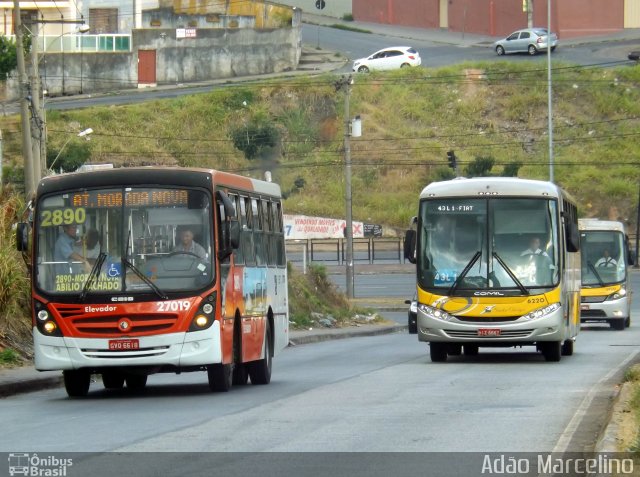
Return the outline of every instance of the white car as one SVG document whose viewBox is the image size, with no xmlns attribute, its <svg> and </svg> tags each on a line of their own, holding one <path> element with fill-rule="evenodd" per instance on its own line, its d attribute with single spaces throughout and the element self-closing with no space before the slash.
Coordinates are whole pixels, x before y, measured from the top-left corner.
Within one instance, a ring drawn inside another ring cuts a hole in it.
<svg viewBox="0 0 640 477">
<path fill-rule="evenodd" d="M 398 47 L 391 47 L 380 50 L 374 53 L 368 57 L 355 60 L 353 66 L 353 71 L 364 73 L 374 70 L 388 70 L 412 66 L 417 66 L 421 65 L 421 58 L 419 54 L 414 48 L 407 46 L 402 46 Z"/>
</svg>

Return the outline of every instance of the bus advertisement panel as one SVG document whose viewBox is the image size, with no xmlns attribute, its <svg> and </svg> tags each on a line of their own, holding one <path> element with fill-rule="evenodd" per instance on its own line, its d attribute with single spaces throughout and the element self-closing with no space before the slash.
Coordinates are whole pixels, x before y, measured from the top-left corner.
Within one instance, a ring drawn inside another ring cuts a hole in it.
<svg viewBox="0 0 640 477">
<path fill-rule="evenodd" d="M 210 388 L 225 391 L 233 384 L 269 383 L 273 356 L 288 344 L 287 278 L 285 262 L 280 189 L 274 184 L 210 170 L 167 168 L 121 169 L 58 175 L 40 181 L 29 222 L 18 226 L 18 246 L 27 256 L 31 269 L 35 365 L 38 370 L 62 370 L 68 395 L 81 397 L 88 392 L 91 374 L 101 374 L 105 388 L 144 388 L 149 374 L 161 372 L 207 371 Z"/>
<path fill-rule="evenodd" d="M 422 192 L 416 231 L 407 231 L 405 256 L 417 265 L 417 328 L 419 340 L 429 342 L 432 361 L 445 361 L 448 355 L 460 354 L 475 355 L 480 347 L 533 345 L 550 361 L 559 361 L 562 354 L 572 355 L 574 341 L 579 329 L 579 244 L 576 209 L 568 197 L 552 183 L 502 178 L 475 178 L 429 184 Z"/>
</svg>

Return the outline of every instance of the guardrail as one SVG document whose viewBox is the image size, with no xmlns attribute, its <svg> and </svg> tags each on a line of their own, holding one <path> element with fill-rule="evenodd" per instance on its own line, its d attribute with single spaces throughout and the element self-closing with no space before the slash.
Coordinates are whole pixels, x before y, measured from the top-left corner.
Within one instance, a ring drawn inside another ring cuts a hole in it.
<svg viewBox="0 0 640 477">
<path fill-rule="evenodd" d="M 287 240 L 286 245 L 287 260 L 296 263 L 301 263 L 305 267 L 307 263 L 316 262 L 328 264 L 346 264 L 346 239 L 309 239 L 307 240 Z M 353 239 L 353 261 L 363 263 L 406 263 L 403 254 L 404 238 L 366 238 L 364 239 Z"/>
</svg>

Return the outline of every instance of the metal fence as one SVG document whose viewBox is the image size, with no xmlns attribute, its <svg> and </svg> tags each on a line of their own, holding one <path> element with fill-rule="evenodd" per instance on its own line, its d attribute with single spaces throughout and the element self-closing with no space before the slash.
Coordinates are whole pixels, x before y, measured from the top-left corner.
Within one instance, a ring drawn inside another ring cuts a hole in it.
<svg viewBox="0 0 640 477">
<path fill-rule="evenodd" d="M 286 242 L 287 260 L 296 263 L 304 264 L 314 262 L 329 264 L 346 264 L 346 239 L 310 239 L 308 240 L 290 240 Z M 353 262 L 358 263 L 405 263 L 403 252 L 404 238 L 367 238 L 365 239 L 353 239 Z"/>
</svg>

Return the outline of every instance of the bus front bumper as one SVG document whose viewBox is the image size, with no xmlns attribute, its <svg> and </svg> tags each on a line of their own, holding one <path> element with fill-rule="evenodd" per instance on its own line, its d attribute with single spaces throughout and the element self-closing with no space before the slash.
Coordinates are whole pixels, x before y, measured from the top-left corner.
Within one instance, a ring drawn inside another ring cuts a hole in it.
<svg viewBox="0 0 640 477">
<path fill-rule="evenodd" d="M 630 302 L 627 296 L 616 300 L 608 300 L 598 303 L 585 303 L 581 304 L 581 312 L 580 314 L 581 322 L 601 322 L 628 318 L 630 315 Z"/>
<path fill-rule="evenodd" d="M 527 344 L 544 341 L 562 341 L 571 337 L 565 335 L 565 325 L 563 321 L 562 307 L 547 316 L 533 320 L 525 320 L 521 318 L 516 321 L 484 323 L 476 323 L 464 322 L 454 319 L 447 321 L 436 319 L 428 316 L 419 309 L 418 316 L 418 333 L 419 341 L 428 342 L 473 343 L 482 346 L 482 342 L 491 343 L 517 343 Z"/>
<path fill-rule="evenodd" d="M 99 369 L 109 367 L 125 367 L 129 366 L 172 367 L 178 368 L 196 366 L 222 362 L 219 321 L 215 321 L 211 327 L 205 330 L 186 333 L 175 333 L 151 336 L 142 336 L 133 338 L 137 341 L 137 349 L 117 350 L 109 350 L 109 342 L 129 339 L 124 337 L 116 339 L 59 337 L 45 336 L 34 327 L 33 331 L 35 355 L 35 369 L 41 370 Z"/>
</svg>

